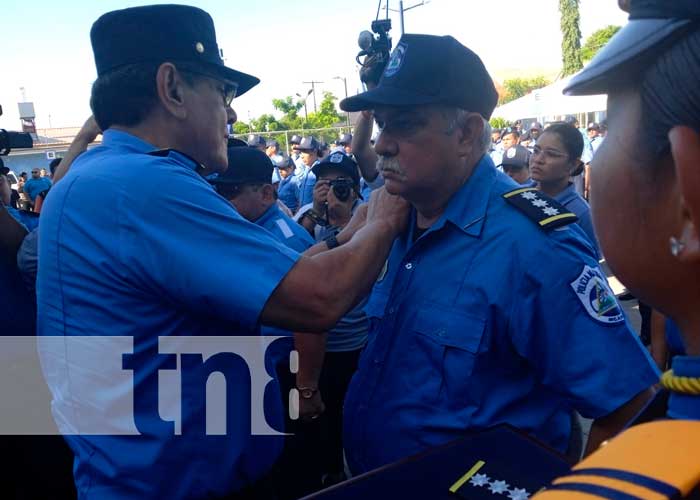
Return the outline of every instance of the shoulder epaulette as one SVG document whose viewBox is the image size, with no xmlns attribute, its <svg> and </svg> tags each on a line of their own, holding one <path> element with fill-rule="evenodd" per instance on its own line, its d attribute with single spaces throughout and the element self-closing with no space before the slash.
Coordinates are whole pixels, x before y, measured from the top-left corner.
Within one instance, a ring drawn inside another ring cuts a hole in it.
<svg viewBox="0 0 700 500">
<path fill-rule="evenodd" d="M 558 479 L 533 498 L 537 500 L 590 499 L 629 499 L 648 500 L 692 498 L 700 498 L 700 422 L 687 420 L 666 420 L 634 426 L 611 440 L 594 453 L 575 466 L 569 474 Z"/>
<path fill-rule="evenodd" d="M 534 188 L 520 188 L 503 194 L 503 198 L 509 203 L 521 211 L 529 218 L 536 222 L 541 227 L 547 229 L 553 229 L 567 225 L 578 221 L 578 217 L 573 213 L 566 209 L 563 205 Z"/>
</svg>

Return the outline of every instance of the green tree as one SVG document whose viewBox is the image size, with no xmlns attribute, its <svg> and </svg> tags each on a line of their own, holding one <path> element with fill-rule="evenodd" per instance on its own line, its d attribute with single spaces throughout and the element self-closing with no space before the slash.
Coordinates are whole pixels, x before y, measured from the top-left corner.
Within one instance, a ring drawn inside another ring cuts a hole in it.
<svg viewBox="0 0 700 500">
<path fill-rule="evenodd" d="M 608 41 L 622 28 L 619 26 L 610 25 L 600 29 L 591 34 L 586 40 L 581 50 L 581 58 L 584 63 L 590 61 L 602 47 L 606 45 Z"/>
<path fill-rule="evenodd" d="M 502 129 L 509 126 L 510 122 L 507 120 L 503 118 L 497 117 L 492 117 L 489 122 L 492 128 L 495 129 Z"/>
<path fill-rule="evenodd" d="M 560 20 L 562 35 L 562 60 L 563 64 L 562 73 L 563 76 L 574 74 L 582 68 L 580 39 L 581 40 L 579 5 L 579 0 L 559 0 Z"/>
<path fill-rule="evenodd" d="M 547 86 L 550 82 L 543 76 L 538 76 L 530 78 L 516 78 L 504 81 L 503 86 L 507 92 L 499 100 L 499 105 L 506 103 L 524 96 L 534 90 Z"/>
<path fill-rule="evenodd" d="M 237 135 L 243 134 L 247 134 L 250 132 L 250 128 L 249 124 L 247 124 L 244 122 L 238 121 L 234 124 L 233 129 L 233 133 Z"/>
</svg>

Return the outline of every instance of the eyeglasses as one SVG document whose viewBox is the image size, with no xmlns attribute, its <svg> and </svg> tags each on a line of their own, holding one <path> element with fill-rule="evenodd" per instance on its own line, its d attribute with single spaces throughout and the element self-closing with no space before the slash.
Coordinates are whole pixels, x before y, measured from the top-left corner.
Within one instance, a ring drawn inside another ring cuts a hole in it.
<svg viewBox="0 0 700 500">
<path fill-rule="evenodd" d="M 188 67 L 186 68 L 177 68 L 182 72 L 192 74 L 206 78 L 211 81 L 215 82 L 215 87 L 221 94 L 225 107 L 229 107 L 237 94 L 238 86 L 237 84 L 224 82 L 213 77 L 212 76 L 196 70 L 193 70 Z"/>
<path fill-rule="evenodd" d="M 555 150 L 549 149 L 543 149 L 536 145 L 533 149 L 532 156 L 538 156 L 543 153 L 545 159 L 552 159 L 554 160 L 562 158 L 568 158 L 569 155 Z"/>
</svg>

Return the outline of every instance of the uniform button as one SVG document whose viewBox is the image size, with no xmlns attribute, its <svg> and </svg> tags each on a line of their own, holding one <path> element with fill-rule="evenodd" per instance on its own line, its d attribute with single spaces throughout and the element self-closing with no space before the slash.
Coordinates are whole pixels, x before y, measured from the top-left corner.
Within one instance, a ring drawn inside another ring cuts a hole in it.
<svg viewBox="0 0 700 500">
<path fill-rule="evenodd" d="M 396 310 L 395 307 L 391 307 L 388 312 L 390 313 L 388 314 L 394 314 L 395 310 Z"/>
<path fill-rule="evenodd" d="M 373 360 L 375 365 L 379 365 L 380 364 L 380 360 L 377 358 L 376 358 Z"/>
<path fill-rule="evenodd" d="M 413 264 L 409 262 L 405 265 L 405 269 L 410 270 L 412 269 L 413 265 Z"/>
</svg>

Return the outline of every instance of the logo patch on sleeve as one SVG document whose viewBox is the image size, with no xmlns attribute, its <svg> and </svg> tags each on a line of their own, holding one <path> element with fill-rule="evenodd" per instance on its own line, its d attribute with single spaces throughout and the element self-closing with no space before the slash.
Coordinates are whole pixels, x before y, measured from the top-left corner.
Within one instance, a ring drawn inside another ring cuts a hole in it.
<svg viewBox="0 0 700 500">
<path fill-rule="evenodd" d="M 579 277 L 570 284 L 572 288 L 583 305 L 588 314 L 595 320 L 605 324 L 615 324 L 624 322 L 624 315 L 618 303 L 614 294 L 610 288 L 605 277 L 598 269 L 585 265 Z"/>
</svg>

